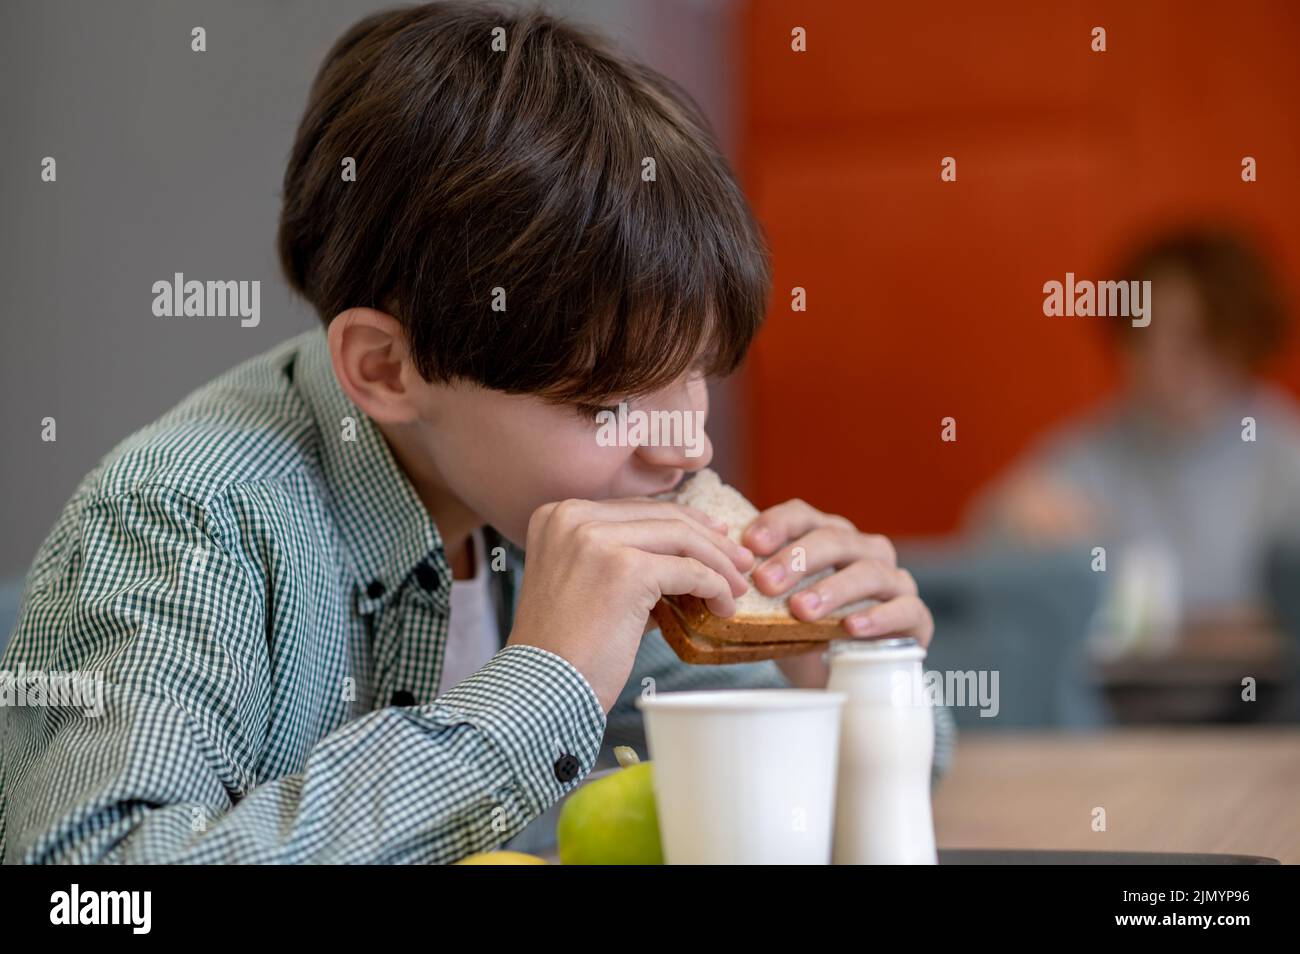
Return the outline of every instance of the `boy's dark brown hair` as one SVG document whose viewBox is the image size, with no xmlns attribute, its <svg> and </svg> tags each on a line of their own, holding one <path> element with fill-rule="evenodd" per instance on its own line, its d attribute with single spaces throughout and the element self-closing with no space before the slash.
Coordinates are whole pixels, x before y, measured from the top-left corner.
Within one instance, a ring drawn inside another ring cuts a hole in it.
<svg viewBox="0 0 1300 954">
<path fill-rule="evenodd" d="M 277 250 L 288 280 L 326 322 L 352 306 L 384 309 L 402 322 L 419 372 L 429 381 L 467 379 L 504 392 L 536 394 L 556 403 L 583 404 L 655 391 L 697 365 L 710 374 L 726 374 L 738 367 L 767 309 L 770 270 L 766 241 L 697 104 L 673 82 L 619 54 L 599 38 L 539 11 L 520 11 L 479 3 L 441 2 L 372 14 L 351 27 L 330 50 L 315 80 L 285 174 Z M 643 158 L 654 158 L 656 181 L 642 181 Z M 357 181 L 343 181 L 344 158 L 355 159 Z M 493 288 L 504 289 L 506 311 L 492 310 Z M 504 28 L 505 52 L 493 50 L 495 28 Z"/>
<path fill-rule="evenodd" d="M 1152 299 L 1159 301 L 1161 276 L 1175 275 L 1189 279 L 1195 285 L 1204 308 L 1204 333 L 1219 353 L 1245 371 L 1257 371 L 1280 347 L 1286 337 L 1289 320 L 1283 297 L 1265 259 L 1253 242 L 1243 234 L 1225 227 L 1190 225 L 1157 236 L 1129 254 L 1119 266 L 1118 278 L 1129 281 L 1152 280 Z M 1124 322 L 1104 322 L 1120 343 L 1132 345 L 1141 341 L 1141 329 Z"/>
</svg>

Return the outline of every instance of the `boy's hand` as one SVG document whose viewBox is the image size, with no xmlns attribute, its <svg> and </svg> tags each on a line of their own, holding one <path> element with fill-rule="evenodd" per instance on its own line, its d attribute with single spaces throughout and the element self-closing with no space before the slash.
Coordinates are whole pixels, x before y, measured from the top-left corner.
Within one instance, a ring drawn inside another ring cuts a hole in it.
<svg viewBox="0 0 1300 954">
<path fill-rule="evenodd" d="M 527 535 L 524 577 L 509 644 L 535 645 L 564 657 L 585 676 L 608 714 L 628 678 L 651 610 L 663 595 L 693 595 L 704 600 L 712 612 L 727 617 L 735 612 L 735 599 L 749 588 L 742 575 L 753 565 L 754 555 L 719 531 L 725 526 L 691 507 L 646 498 L 594 501 L 573 499 L 541 506 L 531 515 Z"/>
<path fill-rule="evenodd" d="M 772 596 L 787 592 L 805 577 L 832 566 L 839 570 L 790 598 L 791 614 L 806 621 L 819 620 L 839 607 L 867 598 L 881 601 L 876 605 L 847 617 L 840 624 L 850 635 L 875 637 L 891 635 L 914 636 L 923 647 L 929 644 L 935 627 L 930 612 L 920 598 L 912 574 L 897 566 L 895 549 L 887 537 L 862 533 L 843 516 L 824 514 L 798 498 L 764 510 L 742 534 L 741 541 L 762 559 L 752 578 L 759 591 Z M 804 548 L 803 570 L 794 570 L 794 547 Z"/>
</svg>

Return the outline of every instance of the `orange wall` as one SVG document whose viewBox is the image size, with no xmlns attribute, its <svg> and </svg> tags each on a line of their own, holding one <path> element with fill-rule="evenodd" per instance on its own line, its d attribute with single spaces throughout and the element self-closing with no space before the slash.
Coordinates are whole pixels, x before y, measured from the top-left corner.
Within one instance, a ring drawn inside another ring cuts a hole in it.
<svg viewBox="0 0 1300 954">
<path fill-rule="evenodd" d="M 774 307 L 750 357 L 743 385 L 748 406 L 746 484 L 760 507 L 798 495 L 880 533 L 915 534 L 951 531 L 972 491 L 1006 465 L 1033 436 L 1101 397 L 1117 380 L 1094 319 L 1044 317 L 1042 284 L 1066 273 L 1099 281 L 1110 257 L 1146 231 L 1199 215 L 1251 226 L 1260 237 L 1295 305 L 1300 261 L 1300 3 L 1153 2 L 1074 4 L 1048 2 L 891 4 L 762 0 L 743 7 L 738 33 L 743 64 L 740 175 L 774 248 Z M 1300 348 L 1293 346 L 1278 361 L 1275 377 L 1300 392 Z M 1239 162 L 1247 154 L 1258 159 L 1259 182 L 1242 183 Z M 789 33 L 796 24 L 808 30 L 808 53 L 792 53 Z M 808 312 L 791 313 L 790 288 L 807 288 Z M 958 159 L 957 182 L 939 181 L 942 156 Z M 957 418 L 958 442 L 940 442 L 940 420 Z M 1107 28 L 1108 52 L 1090 51 L 1091 28 Z"/>
</svg>

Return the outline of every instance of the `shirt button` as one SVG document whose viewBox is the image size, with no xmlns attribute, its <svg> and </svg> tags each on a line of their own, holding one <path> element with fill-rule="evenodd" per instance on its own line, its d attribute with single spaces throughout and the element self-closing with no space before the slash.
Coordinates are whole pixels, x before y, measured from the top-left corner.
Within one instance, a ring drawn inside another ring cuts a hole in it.
<svg viewBox="0 0 1300 954">
<path fill-rule="evenodd" d="M 378 599 L 383 596 L 386 591 L 385 585 L 380 580 L 376 580 L 369 583 L 366 589 L 367 596 L 372 599 Z"/>
<path fill-rule="evenodd" d="M 416 579 L 421 588 L 430 593 L 437 591 L 440 586 L 440 580 L 436 571 L 428 563 L 423 563 L 417 566 L 415 573 Z"/>
<path fill-rule="evenodd" d="M 565 754 L 556 761 L 554 767 L 554 771 L 558 780 L 562 782 L 567 782 L 577 777 L 580 772 L 581 767 L 578 759 L 574 756 L 569 754 Z"/>
<path fill-rule="evenodd" d="M 391 705 L 396 706 L 410 706 L 415 704 L 415 698 L 412 692 L 408 690 L 396 690 L 391 697 Z"/>
</svg>

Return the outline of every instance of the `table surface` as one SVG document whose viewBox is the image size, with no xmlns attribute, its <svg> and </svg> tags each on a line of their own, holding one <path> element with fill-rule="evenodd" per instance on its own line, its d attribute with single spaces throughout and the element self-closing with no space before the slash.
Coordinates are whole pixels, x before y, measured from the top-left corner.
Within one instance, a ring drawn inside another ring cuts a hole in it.
<svg viewBox="0 0 1300 954">
<path fill-rule="evenodd" d="M 997 848 L 1231 853 L 1268 856 L 1286 863 L 1300 863 L 1300 727 L 1121 728 L 1095 733 L 1026 732 L 965 732 L 959 737 L 952 769 L 934 790 L 936 840 L 942 848 Z M 1105 808 L 1105 831 L 1093 831 L 1093 814 L 1096 807 Z"/>
</svg>

